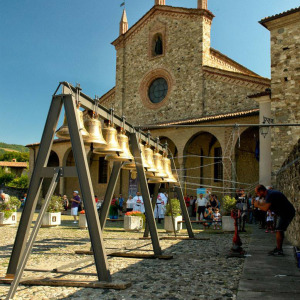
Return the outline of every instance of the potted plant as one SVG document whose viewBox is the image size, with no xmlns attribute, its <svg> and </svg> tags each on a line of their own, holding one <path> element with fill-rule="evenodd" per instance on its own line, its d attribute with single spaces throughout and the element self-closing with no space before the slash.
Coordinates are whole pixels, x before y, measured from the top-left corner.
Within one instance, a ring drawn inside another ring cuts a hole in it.
<svg viewBox="0 0 300 300">
<path fill-rule="evenodd" d="M 168 232 L 174 232 L 174 230 L 172 218 L 173 218 L 176 232 L 181 230 L 182 228 L 182 214 L 180 206 L 180 203 L 178 199 L 174 198 L 169 200 L 166 206 L 166 209 L 164 223 L 164 229 Z"/>
<path fill-rule="evenodd" d="M 85 213 L 85 210 L 81 210 L 79 213 L 79 224 L 78 222 L 79 228 L 84 229 L 86 229 L 88 226 Z"/>
<path fill-rule="evenodd" d="M 57 226 L 61 224 L 61 213 L 64 209 L 61 197 L 57 196 L 52 196 L 50 202 L 48 206 L 47 211 L 44 216 L 42 222 L 42 227 L 48 227 Z"/>
<path fill-rule="evenodd" d="M 142 212 L 138 211 L 129 211 L 131 212 L 126 212 L 124 218 L 124 227 L 125 231 L 140 231 L 145 223 L 145 216 Z"/>
<path fill-rule="evenodd" d="M 234 220 L 231 216 L 231 210 L 235 208 L 236 208 L 236 199 L 233 197 L 228 196 L 230 195 L 225 195 L 222 201 L 222 230 L 225 231 L 233 231 L 235 230 L 234 225 Z"/>
<path fill-rule="evenodd" d="M 9 198 L 9 200 L 0 204 L 0 226 L 5 225 L 9 225 L 16 224 L 17 220 L 17 209 L 20 208 L 21 204 L 21 201 L 16 197 L 13 196 Z"/>
</svg>

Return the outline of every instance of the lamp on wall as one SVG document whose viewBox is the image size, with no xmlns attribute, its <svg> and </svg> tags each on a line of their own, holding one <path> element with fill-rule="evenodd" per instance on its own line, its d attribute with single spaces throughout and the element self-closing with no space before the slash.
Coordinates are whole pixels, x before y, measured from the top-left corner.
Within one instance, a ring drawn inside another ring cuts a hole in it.
<svg viewBox="0 0 300 300">
<path fill-rule="evenodd" d="M 267 135 L 268 135 L 269 131 L 269 126 L 262 126 L 260 129 L 260 133 L 262 134 L 265 139 Z M 274 119 L 263 116 L 263 120 L 262 124 L 272 124 L 274 123 Z"/>
</svg>

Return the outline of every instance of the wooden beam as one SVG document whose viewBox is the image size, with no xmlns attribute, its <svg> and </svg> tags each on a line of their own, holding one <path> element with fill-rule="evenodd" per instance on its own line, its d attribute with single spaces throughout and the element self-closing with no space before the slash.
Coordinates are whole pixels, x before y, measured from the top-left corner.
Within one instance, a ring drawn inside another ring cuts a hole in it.
<svg viewBox="0 0 300 300">
<path fill-rule="evenodd" d="M 128 288 L 132 286 L 131 282 L 124 282 L 120 281 L 110 282 L 101 282 L 97 281 L 79 280 L 62 279 L 52 278 L 43 278 L 27 279 L 25 278 L 20 281 L 20 284 L 24 285 L 33 286 L 31 285 L 38 286 L 53 286 L 76 287 L 95 288 L 110 289 L 123 290 Z M 12 281 L 12 279 L 2 279 L 4 278 L 0 279 L 0 283 L 5 284 L 10 284 Z"/>
<path fill-rule="evenodd" d="M 161 255 L 149 254 L 145 254 L 130 252 L 115 252 L 107 254 L 107 256 L 116 257 L 134 258 L 147 259 L 156 259 L 156 258 L 160 259 L 164 259 L 166 260 L 171 259 L 174 257 L 171 255 Z M 76 253 L 74 254 L 82 254 L 89 255 L 93 255 L 93 252 L 91 251 L 78 250 L 74 252 Z"/>
</svg>

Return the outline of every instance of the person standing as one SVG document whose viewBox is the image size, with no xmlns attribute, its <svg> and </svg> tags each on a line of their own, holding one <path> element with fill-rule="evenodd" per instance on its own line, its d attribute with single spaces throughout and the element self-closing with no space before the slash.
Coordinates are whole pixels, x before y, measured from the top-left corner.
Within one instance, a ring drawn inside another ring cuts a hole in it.
<svg viewBox="0 0 300 300">
<path fill-rule="evenodd" d="M 62 199 L 64 210 L 65 211 L 67 211 L 69 206 L 69 199 L 68 201 L 67 195 L 63 195 Z"/>
<path fill-rule="evenodd" d="M 161 219 L 164 219 L 165 209 L 166 201 L 162 199 L 162 196 L 160 195 L 158 195 L 155 207 L 154 214 L 154 218 L 157 219 L 158 219 L 158 223 L 161 223 Z"/>
<path fill-rule="evenodd" d="M 119 215 L 122 216 L 123 211 L 123 207 L 124 199 L 122 196 L 122 194 L 120 194 L 118 199 L 119 203 L 119 209 L 118 207 L 119 211 Z"/>
<path fill-rule="evenodd" d="M 78 222 L 77 219 L 79 205 L 81 204 L 81 199 L 79 195 L 79 193 L 78 191 L 74 191 L 73 193 L 73 197 L 70 201 L 72 202 L 71 207 L 71 216 L 75 217 L 74 218 L 74 222 L 72 223 L 76 223 Z"/>
<path fill-rule="evenodd" d="M 196 216 L 195 212 L 196 206 L 196 202 L 195 204 L 196 200 L 193 196 L 190 196 L 190 209 L 191 207 L 190 212 L 191 212 L 190 215 L 191 217 L 195 217 Z"/>
<path fill-rule="evenodd" d="M 27 193 L 24 193 L 24 195 L 22 199 L 21 200 L 21 207 L 24 207 L 27 197 Z"/>
<path fill-rule="evenodd" d="M 293 219 L 295 215 L 295 209 L 291 202 L 290 203 L 284 194 L 276 190 L 267 190 L 265 186 L 261 185 L 258 185 L 255 190 L 255 192 L 260 198 L 264 197 L 266 202 L 262 203 L 255 201 L 253 206 L 257 207 L 263 211 L 267 212 L 269 209 L 273 212 L 278 216 L 277 223 L 275 228 L 276 232 L 276 248 L 267 254 L 272 255 L 283 256 L 283 251 L 282 247 L 284 239 L 284 233 Z"/>
<path fill-rule="evenodd" d="M 2 190 L 0 193 L 0 203 L 5 203 L 9 201 L 10 200 L 10 196 L 7 194 L 5 194 Z"/>
<path fill-rule="evenodd" d="M 131 195 L 129 195 L 128 200 L 126 202 L 126 211 L 129 212 L 133 210 L 134 203 L 133 198 Z"/>
<path fill-rule="evenodd" d="M 142 196 L 141 197 L 140 192 L 137 192 L 135 197 L 133 199 L 133 203 L 134 203 L 133 207 L 133 211 L 139 211 L 143 213 L 145 212 L 144 204 Z"/>
<path fill-rule="evenodd" d="M 112 199 L 109 211 L 109 218 L 112 219 L 118 219 L 118 215 L 119 203 L 118 199 L 114 194 Z"/>
<path fill-rule="evenodd" d="M 189 212 L 190 200 L 190 199 L 188 195 L 187 194 L 184 198 L 187 209 Z"/>
<path fill-rule="evenodd" d="M 205 209 L 207 204 L 207 200 L 208 199 L 204 198 L 202 193 L 200 193 L 199 196 L 196 201 L 197 209 L 198 219 L 199 221 L 204 217 Z M 202 217 L 201 219 L 201 215 L 202 213 Z"/>
</svg>

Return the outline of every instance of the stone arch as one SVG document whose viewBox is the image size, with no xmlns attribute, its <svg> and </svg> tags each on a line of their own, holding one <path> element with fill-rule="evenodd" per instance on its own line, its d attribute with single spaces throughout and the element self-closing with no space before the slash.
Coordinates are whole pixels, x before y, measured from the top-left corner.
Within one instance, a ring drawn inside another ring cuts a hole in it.
<svg viewBox="0 0 300 300">
<path fill-rule="evenodd" d="M 59 157 L 57 153 L 55 151 L 51 150 L 48 161 L 47 166 L 48 167 L 58 167 L 60 164 Z M 45 197 L 48 191 L 52 178 L 44 178 L 42 186 L 42 197 Z M 58 184 L 55 189 L 54 194 L 58 194 L 59 192 L 59 184 Z"/>
<path fill-rule="evenodd" d="M 259 162 L 257 158 L 259 146 L 259 129 L 256 125 L 255 127 L 249 127 L 245 128 L 242 132 L 237 138 L 235 146 L 235 164 L 233 172 L 233 180 L 240 182 L 245 184 L 239 184 L 234 187 L 238 188 L 242 188 L 246 189 L 250 186 L 246 184 L 253 184 L 259 181 Z"/>
<path fill-rule="evenodd" d="M 173 140 L 166 136 L 160 136 L 160 142 L 161 144 L 165 144 L 167 141 L 168 147 L 168 149 L 172 154 L 173 155 L 176 168 L 180 167 L 179 166 L 178 157 L 178 150 Z"/>
<path fill-rule="evenodd" d="M 63 156 L 62 164 L 63 166 L 67 166 L 67 159 L 69 155 L 72 150 L 72 149 L 70 146 L 65 152 Z M 72 154 L 73 156 L 73 153 Z"/>
<path fill-rule="evenodd" d="M 184 149 L 184 170 L 182 170 L 183 183 L 185 194 L 196 196 L 196 188 L 213 186 L 217 187 L 212 191 L 217 194 L 221 189 L 217 188 L 223 186 L 223 171 L 222 150 L 222 146 L 219 140 L 215 135 L 208 131 L 198 131 L 191 136 L 186 143 Z"/>
<path fill-rule="evenodd" d="M 79 181 L 77 177 L 72 177 L 68 178 L 65 178 L 64 183 L 64 193 L 69 196 L 71 196 L 74 190 L 80 190 Z M 75 166 L 75 162 L 73 154 L 72 148 L 69 148 L 66 152 L 64 156 L 64 166 Z"/>
</svg>

